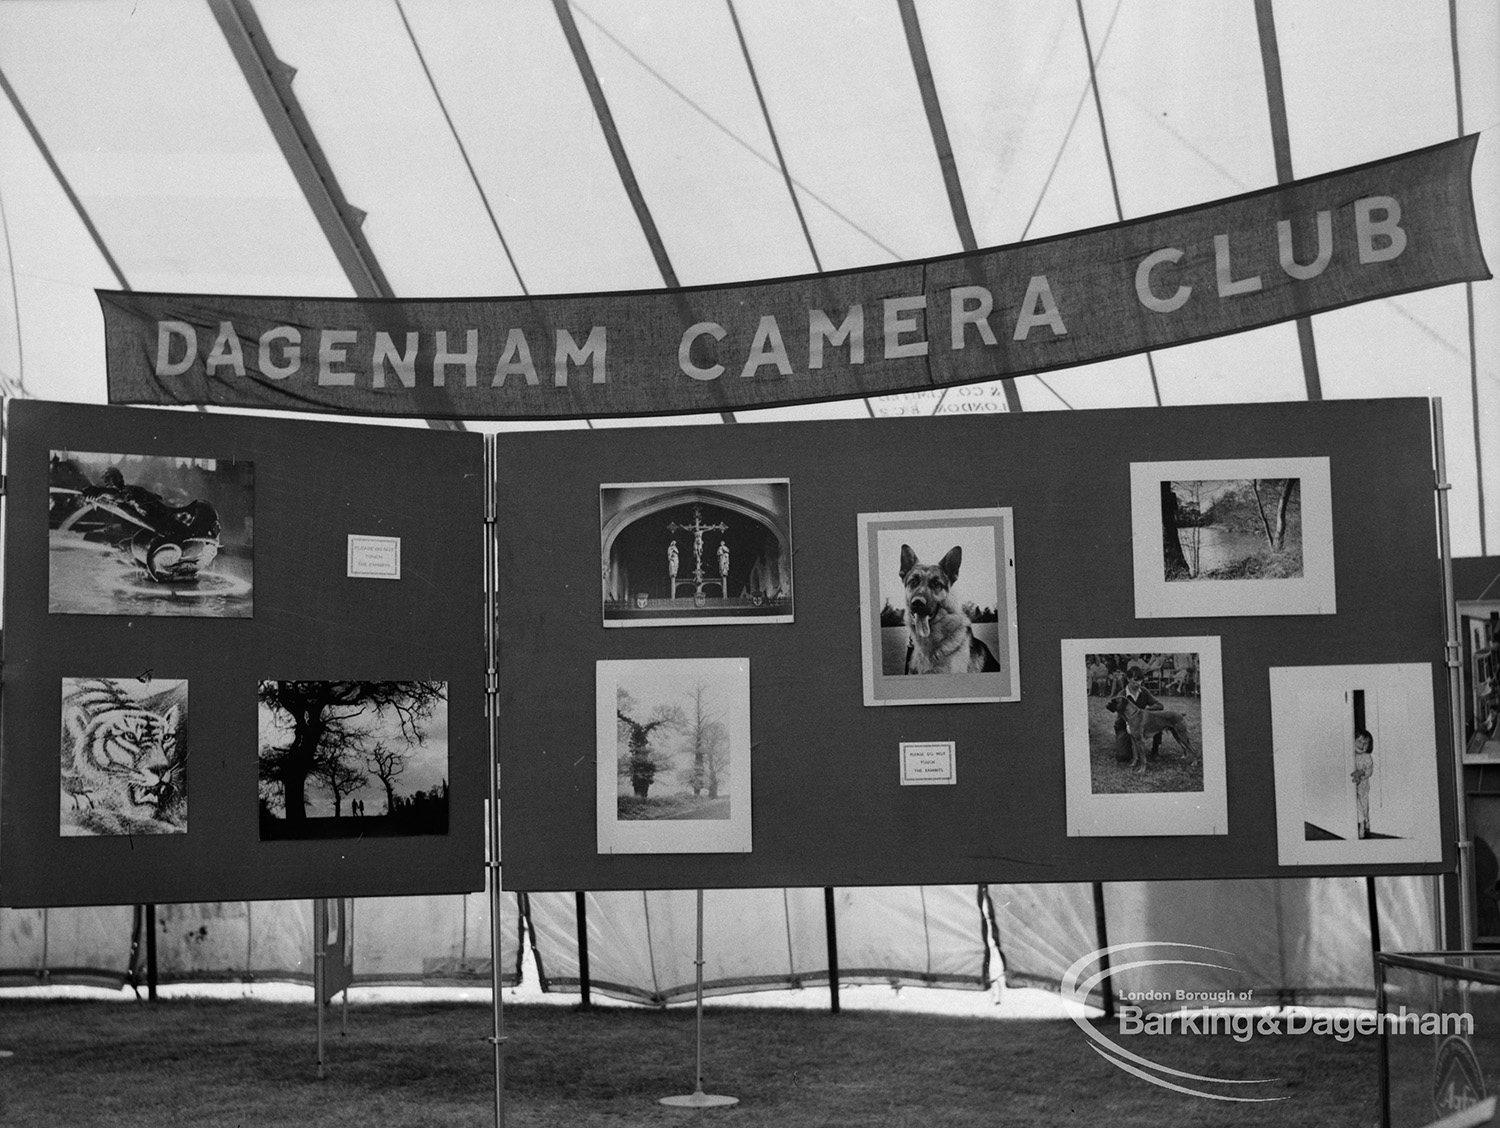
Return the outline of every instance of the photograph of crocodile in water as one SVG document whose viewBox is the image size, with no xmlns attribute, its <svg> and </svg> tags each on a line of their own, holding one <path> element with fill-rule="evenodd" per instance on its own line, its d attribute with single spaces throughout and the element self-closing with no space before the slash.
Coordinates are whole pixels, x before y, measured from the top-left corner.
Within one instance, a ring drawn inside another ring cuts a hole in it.
<svg viewBox="0 0 1500 1128">
<path fill-rule="evenodd" d="M 190 616 L 244 618 L 253 616 L 253 462 L 202 458 L 52 450 L 49 465 L 49 612 L 65 614 Z"/>
</svg>

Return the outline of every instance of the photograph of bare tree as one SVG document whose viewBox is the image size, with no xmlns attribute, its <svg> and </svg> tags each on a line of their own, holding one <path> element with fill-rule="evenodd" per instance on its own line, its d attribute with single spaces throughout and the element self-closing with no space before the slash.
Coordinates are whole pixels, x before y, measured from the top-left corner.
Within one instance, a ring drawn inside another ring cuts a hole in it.
<svg viewBox="0 0 1500 1128">
<path fill-rule="evenodd" d="M 744 659 L 673 659 L 598 663 L 599 754 L 598 801 L 601 852 L 680 852 L 748 849 L 749 807 L 748 661 Z"/>
<path fill-rule="evenodd" d="M 1335 612 L 1330 467 L 1328 458 L 1279 458 L 1131 464 L 1133 558 L 1137 617 L 1163 617 L 1276 614 L 1331 614 Z"/>
<path fill-rule="evenodd" d="M 260 838 L 266 840 L 446 834 L 448 830 L 448 760 L 447 683 L 435 681 L 262 681 L 258 688 Z"/>
</svg>

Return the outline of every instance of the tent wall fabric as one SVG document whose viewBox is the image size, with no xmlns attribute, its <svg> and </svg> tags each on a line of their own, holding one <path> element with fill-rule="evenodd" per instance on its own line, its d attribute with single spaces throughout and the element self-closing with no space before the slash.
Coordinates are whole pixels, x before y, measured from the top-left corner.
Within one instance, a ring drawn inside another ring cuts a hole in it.
<svg viewBox="0 0 1500 1128">
<path fill-rule="evenodd" d="M 1092 884 L 1085 883 L 1056 884 L 1006 884 L 989 886 L 990 905 L 1007 986 L 1057 988 L 1064 971 L 1078 958 L 1102 945 L 1096 925 Z"/>
<path fill-rule="evenodd" d="M 164 983 L 246 982 L 261 981 L 311 983 L 313 975 L 312 902 L 304 900 L 157 905 L 154 914 L 157 937 L 157 982 Z M 491 965 L 487 895 L 358 899 L 353 903 L 354 984 L 463 985 L 489 986 Z M 138 946 L 133 953 L 133 908 L 0 909 L 0 987 L 64 984 L 120 985 L 145 982 L 144 957 Z M 512 986 L 520 981 L 521 915 L 517 895 L 506 894 L 504 911 L 503 982 Z"/>
<path fill-rule="evenodd" d="M 1374 985 L 1364 878 L 1320 878 L 1218 882 L 1123 883 L 1103 885 L 1107 941 L 1158 949 L 1115 956 L 1115 967 L 1144 958 L 1167 958 L 1163 966 L 1118 970 L 1110 979 L 1116 997 L 1152 1011 L 1184 1006 L 1175 993 L 1251 992 L 1227 1005 L 1372 1005 Z M 987 989 L 995 973 L 986 932 L 998 937 L 1006 986 L 1056 989 L 1070 965 L 1101 947 L 1091 884 L 871 887 L 834 891 L 840 982 Z M 823 889 L 707 890 L 704 900 L 705 995 L 826 986 L 829 966 Z M 158 982 L 312 981 L 312 911 L 307 900 L 156 906 Z M 357 899 L 353 913 L 355 985 L 489 986 L 488 898 L 472 895 Z M 695 990 L 696 893 L 692 891 L 585 893 L 590 992 L 653 1006 L 692 1002 Z M 0 910 L 0 987 L 74 983 L 118 985 L 145 982 L 138 951 L 132 979 L 133 909 L 128 907 Z M 522 982 L 522 933 L 528 931 L 546 992 L 577 993 L 581 988 L 575 893 L 537 893 L 505 898 L 503 970 L 507 987 Z M 1411 876 L 1376 878 L 1381 948 L 1388 951 L 1431 950 L 1438 945 L 1435 880 Z M 1172 945 L 1200 945 L 1218 952 L 1188 955 Z M 1182 958 L 1220 964 L 1222 969 L 1182 965 Z"/>
<path fill-rule="evenodd" d="M 952 886 L 838 888 L 834 897 L 840 983 L 873 982 L 980 988 L 989 986 L 987 948 L 975 886 Z M 704 900 L 704 995 L 793 988 L 829 983 L 829 962 L 823 890 L 816 888 L 706 890 Z M 654 1005 L 691 1001 L 695 994 L 696 891 L 673 891 L 588 893 L 585 898 L 590 991 Z M 535 893 L 529 895 L 539 963 L 548 991 L 581 989 L 575 894 Z"/>
<path fill-rule="evenodd" d="M 50 909 L 0 909 L 0 987 L 31 986 L 50 984 L 104 984 L 117 987 L 130 977 L 132 928 L 135 912 L 131 906 L 103 907 Z"/>
<path fill-rule="evenodd" d="M 1365 879 L 1356 877 L 1270 881 L 1122 883 L 1105 887 L 1109 944 L 1141 943 L 1147 947 L 1113 956 L 1115 963 L 1165 960 L 1161 965 L 1126 969 L 1111 978 L 1117 996 L 1147 1010 L 1169 1011 L 1219 1002 L 1227 1006 L 1374 1005 L 1373 964 Z M 1381 949 L 1389 951 L 1426 951 L 1438 946 L 1435 879 L 1410 876 L 1375 878 Z M 1176 945 L 1200 945 L 1213 951 L 1190 953 Z"/>
</svg>

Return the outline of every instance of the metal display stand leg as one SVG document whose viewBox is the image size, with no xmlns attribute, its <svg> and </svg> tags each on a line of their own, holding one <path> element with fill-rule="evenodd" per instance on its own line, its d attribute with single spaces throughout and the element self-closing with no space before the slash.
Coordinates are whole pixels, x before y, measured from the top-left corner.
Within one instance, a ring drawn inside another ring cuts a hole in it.
<svg viewBox="0 0 1500 1128">
<path fill-rule="evenodd" d="M 738 1097 L 706 1094 L 703 1090 L 702 1079 L 702 1026 L 703 1004 L 703 891 L 700 887 L 697 891 L 696 906 L 696 1069 L 695 1089 L 693 1093 L 660 1098 L 659 1103 L 666 1106 L 692 1108 L 726 1107 L 738 1104 Z"/>
<path fill-rule="evenodd" d="M 484 447 L 485 483 L 485 527 L 486 704 L 488 765 L 487 846 L 486 870 L 490 923 L 492 1022 L 494 1121 L 496 1128 L 505 1128 L 505 1056 L 506 1040 L 503 1009 L 503 892 L 501 886 L 501 857 L 500 780 L 498 755 L 497 706 L 498 681 L 497 668 L 498 651 L 496 605 L 499 541 L 495 520 L 496 498 L 495 436 L 487 436 Z"/>
<path fill-rule="evenodd" d="M 314 985 L 316 1020 L 316 1056 L 317 1078 L 323 1081 L 326 1077 L 324 1046 L 324 988 L 326 969 L 327 901 L 316 898 L 313 902 L 314 958 Z"/>
</svg>

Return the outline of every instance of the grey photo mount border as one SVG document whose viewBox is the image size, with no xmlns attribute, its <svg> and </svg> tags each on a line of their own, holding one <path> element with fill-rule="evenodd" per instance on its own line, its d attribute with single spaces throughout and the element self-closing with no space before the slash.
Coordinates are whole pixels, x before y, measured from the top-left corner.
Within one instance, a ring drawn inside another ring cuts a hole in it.
<svg viewBox="0 0 1500 1128">
<path fill-rule="evenodd" d="M 1434 534 L 1433 451 L 1428 400 L 1412 398 L 1083 411 L 958 418 L 832 421 L 505 434 L 496 445 L 497 528 L 549 534 L 503 539 L 495 595 L 500 614 L 498 747 L 505 799 L 502 839 L 505 887 L 513 890 L 642 889 L 1240 878 L 1365 873 L 1434 873 L 1454 865 L 1452 762 L 1437 763 L 1443 862 L 1282 866 L 1277 853 L 1269 668 L 1339 664 L 1355 653 L 1369 663 L 1431 663 L 1434 702 L 1444 690 L 1441 559 Z M 1072 838 L 1067 834 L 1060 638 L 1218 637 L 1222 653 L 1226 833 L 1183 839 L 1165 822 L 1156 834 Z M 1338 595 L 1336 615 L 1235 615 L 1140 619 L 1135 614 L 1130 465 L 1145 461 L 1328 458 Z M 753 851 L 734 855 L 599 855 L 595 845 L 595 662 L 727 655 L 749 658 L 751 724 L 755 755 Z M 858 514 L 995 507 L 1014 511 L 1017 631 L 1026 692 L 1015 702 L 867 709 L 863 702 Z M 752 632 L 732 626 L 610 631 L 599 624 L 597 494 L 601 482 L 787 478 L 797 504 L 797 620 Z M 961 781 L 951 787 L 902 787 L 887 758 L 901 740 L 952 740 L 965 751 Z M 1445 747 L 1448 710 L 1439 708 L 1437 743 Z M 535 466 L 567 468 L 538 481 Z"/>
<path fill-rule="evenodd" d="M 15 400 L 7 404 L 3 695 L 0 699 L 0 904 L 18 907 L 460 893 L 483 889 L 486 770 L 484 575 L 484 445 L 482 436 L 409 428 Z M 48 614 L 48 455 L 57 448 L 236 460 L 255 464 L 255 604 L 252 618 Z M 258 826 L 256 686 L 265 679 L 439 680 L 449 683 L 449 834 L 409 838 L 260 842 Z M 63 679 L 103 674 L 187 680 L 192 689 L 187 833 L 63 838 L 59 834 L 60 709 Z M 347 534 L 401 537 L 403 579 L 372 584 L 346 576 Z"/>
</svg>

